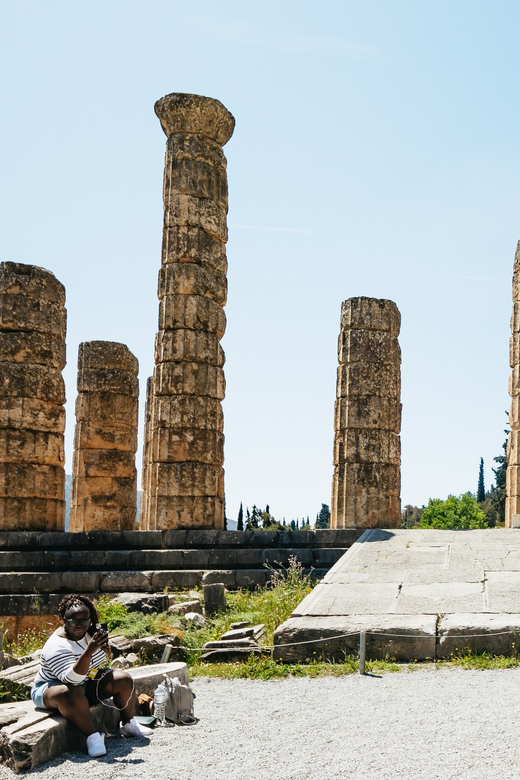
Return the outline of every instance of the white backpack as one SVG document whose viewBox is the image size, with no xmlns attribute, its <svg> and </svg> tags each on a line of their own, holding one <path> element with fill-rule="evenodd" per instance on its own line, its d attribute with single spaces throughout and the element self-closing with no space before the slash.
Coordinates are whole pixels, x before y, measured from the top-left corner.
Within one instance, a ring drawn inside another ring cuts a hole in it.
<svg viewBox="0 0 520 780">
<path fill-rule="evenodd" d="M 165 674 L 164 685 L 168 693 L 165 705 L 165 714 L 166 720 L 171 721 L 178 725 L 186 725 L 195 723 L 196 719 L 194 715 L 194 703 L 195 695 L 189 686 L 182 684 L 177 677 L 172 678 Z"/>
</svg>

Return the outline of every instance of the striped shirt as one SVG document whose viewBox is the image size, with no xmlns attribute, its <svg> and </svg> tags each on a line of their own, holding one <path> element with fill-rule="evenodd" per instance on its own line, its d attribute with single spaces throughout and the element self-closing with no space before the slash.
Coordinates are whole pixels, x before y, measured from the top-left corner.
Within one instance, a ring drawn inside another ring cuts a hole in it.
<svg viewBox="0 0 520 780">
<path fill-rule="evenodd" d="M 54 681 L 58 680 L 64 683 L 76 685 L 80 684 L 87 678 L 88 674 L 79 674 L 72 669 L 89 643 L 90 637 L 87 633 L 81 640 L 72 640 L 58 633 L 64 630 L 60 628 L 52 634 L 44 645 L 40 658 L 40 667 L 36 675 L 34 683 L 36 684 L 47 681 Z M 98 649 L 93 654 L 90 660 L 89 671 L 93 668 L 99 668 L 105 660 L 106 656 L 104 650 Z"/>
</svg>

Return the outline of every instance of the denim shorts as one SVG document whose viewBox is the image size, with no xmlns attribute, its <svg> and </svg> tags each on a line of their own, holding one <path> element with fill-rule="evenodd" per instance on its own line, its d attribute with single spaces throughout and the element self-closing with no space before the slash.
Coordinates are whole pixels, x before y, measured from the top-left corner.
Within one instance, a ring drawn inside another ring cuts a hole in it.
<svg viewBox="0 0 520 780">
<path fill-rule="evenodd" d="M 43 681 L 36 684 L 31 688 L 30 696 L 33 702 L 38 709 L 48 710 L 53 708 L 48 708 L 44 705 L 43 698 L 45 692 L 49 687 L 57 685 L 64 685 L 64 683 L 58 680 L 53 680 L 49 681 Z M 82 685 L 85 689 L 86 685 L 86 682 L 82 683 Z"/>
</svg>

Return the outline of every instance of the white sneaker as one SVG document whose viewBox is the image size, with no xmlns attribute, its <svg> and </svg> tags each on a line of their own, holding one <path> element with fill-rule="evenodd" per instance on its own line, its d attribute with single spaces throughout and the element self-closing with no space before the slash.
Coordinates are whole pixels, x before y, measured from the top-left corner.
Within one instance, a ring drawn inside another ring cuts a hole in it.
<svg viewBox="0 0 520 780">
<path fill-rule="evenodd" d="M 130 737 L 130 738 L 147 736 L 153 733 L 153 729 L 138 723 L 134 717 L 131 720 L 123 725 L 122 723 L 119 730 L 121 737 Z"/>
<path fill-rule="evenodd" d="M 98 732 L 96 732 L 87 737 L 87 745 L 88 755 L 91 757 L 98 757 L 106 754 L 106 750 L 105 745 L 104 736 Z"/>
</svg>

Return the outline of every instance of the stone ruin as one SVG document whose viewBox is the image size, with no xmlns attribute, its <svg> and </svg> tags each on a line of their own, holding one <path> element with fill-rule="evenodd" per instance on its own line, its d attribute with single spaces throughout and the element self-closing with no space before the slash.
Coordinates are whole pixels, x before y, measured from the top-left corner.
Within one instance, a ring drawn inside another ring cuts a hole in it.
<svg viewBox="0 0 520 780">
<path fill-rule="evenodd" d="M 514 263 L 512 289 L 513 303 L 511 321 L 510 356 L 510 363 L 511 371 L 509 383 L 509 393 L 511 397 L 509 420 L 511 430 L 508 437 L 507 446 L 507 467 L 506 488 L 505 527 L 520 527 L 520 242 L 518 242 Z"/>
<path fill-rule="evenodd" d="M 78 360 L 78 394 L 76 402 L 76 426 L 75 430 L 69 532 L 135 530 L 137 506 L 137 477 L 135 463 L 137 444 L 138 414 L 138 361 L 125 345 L 113 342 L 93 341 L 80 344 Z"/>
<path fill-rule="evenodd" d="M 401 353 L 398 341 L 400 326 L 400 314 L 396 304 L 389 300 L 360 297 L 344 300 L 341 309 L 340 333 L 338 347 L 337 393 L 334 418 L 334 470 L 332 491 L 331 528 L 364 527 L 401 527 L 400 487 L 400 429 L 401 425 L 400 380 Z"/>
<path fill-rule="evenodd" d="M 221 402 L 224 397 L 224 354 L 220 344 L 226 322 L 223 309 L 227 295 L 227 184 L 226 161 L 222 149 L 233 133 L 235 119 L 219 101 L 196 95 L 173 93 L 156 102 L 155 110 L 167 138 L 163 189 L 164 213 L 162 254 L 158 286 L 159 304 L 159 329 L 156 337 L 154 374 L 147 396 L 145 447 L 143 466 L 144 511 L 140 524 L 143 529 L 189 528 L 224 528 L 223 416 Z"/>
<path fill-rule="evenodd" d="M 0 531 L 29 530 L 63 531 L 65 516 L 65 474 L 64 470 L 65 388 L 61 373 L 66 361 L 65 333 L 66 329 L 65 289 L 52 273 L 37 266 L 6 262 L 0 266 Z"/>
</svg>

